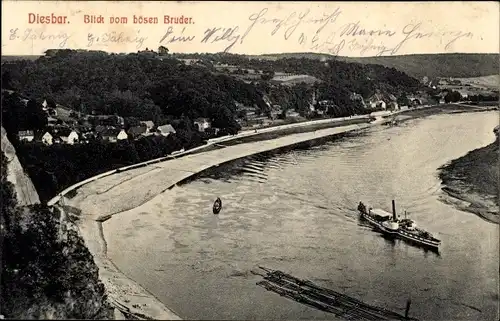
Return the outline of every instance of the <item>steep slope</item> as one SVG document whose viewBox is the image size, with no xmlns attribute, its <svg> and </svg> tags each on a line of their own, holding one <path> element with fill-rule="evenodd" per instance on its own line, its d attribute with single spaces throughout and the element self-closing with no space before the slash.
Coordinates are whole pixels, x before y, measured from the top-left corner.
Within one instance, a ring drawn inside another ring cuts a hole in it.
<svg viewBox="0 0 500 321">
<path fill-rule="evenodd" d="M 25 173 L 17 157 L 15 149 L 6 136 L 6 131 L 1 127 L 1 175 L 0 230 L 2 237 L 0 244 L 1 265 L 0 274 L 0 318 L 13 319 L 113 319 L 113 310 L 107 300 L 105 289 L 98 277 L 98 269 L 91 254 L 86 247 L 73 220 L 69 219 L 57 208 L 52 208 L 39 204 L 39 197 L 29 177 Z"/>
<path fill-rule="evenodd" d="M 18 203 L 18 205 L 23 206 L 40 203 L 39 196 L 30 178 L 24 171 L 16 154 L 15 149 L 7 137 L 7 133 L 3 127 L 1 127 L 1 150 L 4 152 L 8 162 L 7 171 L 8 175 L 8 179 L 14 186 Z"/>
</svg>

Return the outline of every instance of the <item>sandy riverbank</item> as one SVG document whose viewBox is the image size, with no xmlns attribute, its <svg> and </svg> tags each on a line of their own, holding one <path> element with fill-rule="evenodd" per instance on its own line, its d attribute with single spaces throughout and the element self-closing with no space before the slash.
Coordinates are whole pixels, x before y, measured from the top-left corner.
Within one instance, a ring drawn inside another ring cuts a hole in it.
<svg viewBox="0 0 500 321">
<path fill-rule="evenodd" d="M 440 168 L 440 177 L 444 185 L 443 189 L 451 198 L 447 200 L 452 203 L 458 208 L 465 211 L 473 213 L 493 223 L 500 224 L 499 204 L 498 201 L 499 193 L 498 184 L 500 180 L 499 169 L 499 140 L 498 136 L 495 142 L 487 146 L 476 149 Z"/>
<path fill-rule="evenodd" d="M 498 199 L 499 195 L 498 183 L 499 181 L 499 155 L 498 151 L 499 143 L 497 137 L 497 141 L 485 147 L 474 150 L 464 156 L 454 160 L 448 164 L 441 167 L 439 175 L 443 183 L 442 190 L 446 193 L 447 197 L 443 198 L 444 201 L 453 205 L 461 210 L 473 213 L 488 221 L 499 224 L 500 220 Z M 448 114 L 492 111 L 491 106 L 476 106 L 461 104 L 445 104 L 422 109 L 418 109 L 405 111 L 396 116 L 398 122 L 440 114 Z"/>
</svg>

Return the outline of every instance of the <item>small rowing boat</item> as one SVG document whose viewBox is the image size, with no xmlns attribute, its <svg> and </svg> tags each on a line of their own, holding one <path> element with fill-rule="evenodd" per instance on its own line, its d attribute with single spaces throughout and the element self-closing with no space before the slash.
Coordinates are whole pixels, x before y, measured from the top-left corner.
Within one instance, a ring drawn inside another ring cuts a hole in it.
<svg viewBox="0 0 500 321">
<path fill-rule="evenodd" d="M 222 202 L 220 198 L 218 197 L 214 203 L 213 206 L 213 214 L 218 215 L 222 208 Z"/>
</svg>

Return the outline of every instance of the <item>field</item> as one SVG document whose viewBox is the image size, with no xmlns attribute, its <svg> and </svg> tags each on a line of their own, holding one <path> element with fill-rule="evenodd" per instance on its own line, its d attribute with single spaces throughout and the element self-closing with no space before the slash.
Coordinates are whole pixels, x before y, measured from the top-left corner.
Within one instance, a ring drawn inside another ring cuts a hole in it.
<svg viewBox="0 0 500 321">
<path fill-rule="evenodd" d="M 461 83 L 465 85 L 467 84 L 473 87 L 483 88 L 495 90 L 495 89 L 498 90 L 500 86 L 500 77 L 499 73 L 494 75 L 468 78 L 454 78 L 457 80 L 461 81 Z"/>
</svg>

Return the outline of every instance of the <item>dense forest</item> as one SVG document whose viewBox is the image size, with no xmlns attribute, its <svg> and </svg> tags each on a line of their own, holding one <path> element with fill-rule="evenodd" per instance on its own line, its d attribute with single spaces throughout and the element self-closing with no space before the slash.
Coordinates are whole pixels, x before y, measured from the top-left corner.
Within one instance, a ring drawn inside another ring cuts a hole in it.
<svg viewBox="0 0 500 321">
<path fill-rule="evenodd" d="M 111 319 L 112 309 L 107 302 L 104 287 L 98 278 L 98 269 L 91 254 L 85 246 L 82 238 L 72 229 L 63 230 L 59 222 L 59 210 L 38 204 L 27 207 L 18 207 L 13 184 L 7 180 L 7 159 L 2 151 L 1 156 L 1 207 L 0 226 L 2 238 L 1 247 L 1 266 L 0 315 L 7 319 Z"/>
<path fill-rule="evenodd" d="M 224 53 L 214 54 L 196 54 L 174 54 L 174 56 L 181 59 L 183 58 L 198 59 L 211 62 L 213 64 L 225 64 L 239 66 L 240 68 L 257 69 L 265 72 L 268 71 L 281 72 L 310 75 L 322 80 L 327 88 L 334 87 L 329 90 L 320 90 L 320 99 L 328 99 L 335 100 L 338 95 L 342 95 L 341 90 L 359 93 L 366 99 L 374 93 L 377 88 L 395 95 L 405 92 L 413 92 L 421 88 L 418 80 L 409 76 L 404 73 L 393 68 L 387 68 L 381 65 L 369 64 L 348 63 L 332 59 L 323 61 L 315 59 L 299 58 L 283 58 L 276 60 L 256 59 L 252 59 L 242 55 Z"/>
<path fill-rule="evenodd" d="M 329 59 L 335 59 L 349 63 L 372 64 L 381 65 L 390 68 L 395 68 L 415 78 L 420 79 L 426 76 L 432 79 L 438 77 L 468 78 L 493 75 L 497 74 L 500 66 L 497 54 L 463 53 L 420 54 L 365 57 L 347 57 L 343 56 L 335 57 L 332 55 L 317 53 L 279 53 L 275 54 L 271 54 L 247 56 L 254 59 L 260 59 L 275 60 L 285 58 L 304 58 L 320 60 Z"/>
</svg>

